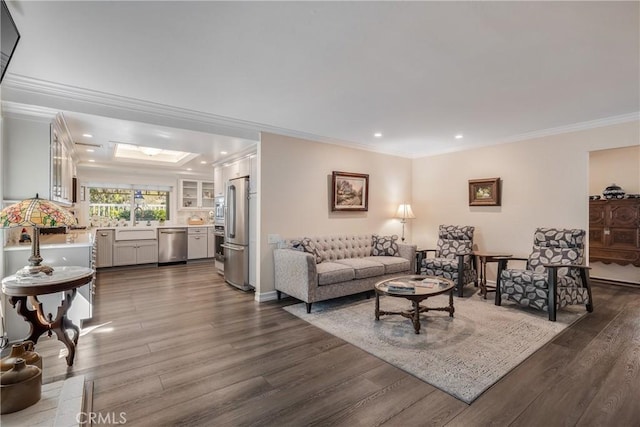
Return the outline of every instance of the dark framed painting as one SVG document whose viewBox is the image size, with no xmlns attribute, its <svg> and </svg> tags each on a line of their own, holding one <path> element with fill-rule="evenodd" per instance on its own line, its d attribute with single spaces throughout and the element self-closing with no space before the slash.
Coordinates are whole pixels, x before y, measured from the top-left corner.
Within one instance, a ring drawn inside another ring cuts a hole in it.
<svg viewBox="0 0 640 427">
<path fill-rule="evenodd" d="M 368 211 L 369 174 L 364 174 L 332 171 L 332 196 L 331 200 L 332 206 L 332 211 Z"/>
<path fill-rule="evenodd" d="M 469 206 L 501 206 L 501 193 L 500 178 L 488 178 L 486 179 L 479 179 L 469 180 Z"/>
</svg>

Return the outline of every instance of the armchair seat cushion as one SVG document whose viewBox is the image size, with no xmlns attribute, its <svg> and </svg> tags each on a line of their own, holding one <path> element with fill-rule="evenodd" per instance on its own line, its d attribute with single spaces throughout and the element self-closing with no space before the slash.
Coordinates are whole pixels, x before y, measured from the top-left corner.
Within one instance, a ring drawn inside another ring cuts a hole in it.
<svg viewBox="0 0 640 427">
<path fill-rule="evenodd" d="M 516 286 L 523 287 L 527 287 L 532 286 L 541 289 L 547 289 L 548 285 L 547 281 L 548 277 L 548 273 L 540 273 L 530 270 L 506 269 L 501 272 L 501 280 L 511 282 Z M 567 287 L 572 285 L 575 281 L 569 276 L 564 276 L 558 275 L 557 282 L 558 287 Z"/>
<path fill-rule="evenodd" d="M 427 258 L 422 261 L 422 266 L 428 270 L 435 271 L 440 271 L 444 272 L 457 273 L 458 269 L 458 259 L 444 258 Z"/>
<path fill-rule="evenodd" d="M 318 284 L 319 286 L 328 285 L 341 282 L 349 281 L 355 279 L 355 274 L 354 269 L 346 265 L 333 262 L 325 261 L 317 265 Z"/>
<path fill-rule="evenodd" d="M 385 266 L 379 262 L 371 260 L 369 256 L 364 258 L 350 258 L 337 260 L 333 263 L 341 264 L 353 269 L 355 275 L 355 279 L 360 279 L 383 275 L 385 272 Z"/>
<path fill-rule="evenodd" d="M 376 256 L 374 261 L 383 265 L 385 270 L 385 274 L 404 273 L 411 269 L 410 261 L 405 258 L 400 257 L 396 256 Z"/>
</svg>

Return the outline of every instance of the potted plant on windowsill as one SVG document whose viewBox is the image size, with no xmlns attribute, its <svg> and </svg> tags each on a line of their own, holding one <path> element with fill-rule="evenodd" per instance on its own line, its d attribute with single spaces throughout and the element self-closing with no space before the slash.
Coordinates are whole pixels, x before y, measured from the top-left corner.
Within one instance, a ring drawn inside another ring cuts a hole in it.
<svg viewBox="0 0 640 427">
<path fill-rule="evenodd" d="M 160 226 L 164 225 L 166 220 L 166 212 L 163 210 L 157 212 L 156 217 Z"/>
</svg>

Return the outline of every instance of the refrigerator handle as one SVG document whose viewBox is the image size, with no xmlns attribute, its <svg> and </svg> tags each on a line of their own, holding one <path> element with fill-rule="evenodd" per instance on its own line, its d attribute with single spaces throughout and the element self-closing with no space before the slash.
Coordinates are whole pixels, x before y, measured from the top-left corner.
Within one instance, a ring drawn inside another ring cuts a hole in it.
<svg viewBox="0 0 640 427">
<path fill-rule="evenodd" d="M 229 184 L 227 192 L 227 201 L 228 210 L 227 231 L 229 238 L 235 238 L 236 232 L 236 186 L 233 184 Z"/>
</svg>

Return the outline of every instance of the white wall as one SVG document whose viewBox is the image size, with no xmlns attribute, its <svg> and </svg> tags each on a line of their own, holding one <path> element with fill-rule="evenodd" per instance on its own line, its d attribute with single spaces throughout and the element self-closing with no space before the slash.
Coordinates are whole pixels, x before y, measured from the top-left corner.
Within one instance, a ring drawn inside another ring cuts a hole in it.
<svg viewBox="0 0 640 427">
<path fill-rule="evenodd" d="M 634 121 L 621 124 L 454 153 L 413 160 L 413 206 L 416 217 L 413 229 L 413 241 L 426 248 L 436 247 L 438 224 L 451 224 L 472 225 L 476 227 L 475 242 L 481 251 L 504 251 L 519 256 L 529 255 L 533 233 L 536 227 L 568 227 L 588 229 L 589 161 L 589 152 L 600 149 L 638 145 L 640 141 L 639 122 Z M 468 179 L 500 177 L 502 181 L 502 207 L 468 207 Z M 490 267 L 489 279 L 495 278 L 495 270 Z M 632 280 L 628 277 L 619 280 Z"/>
<path fill-rule="evenodd" d="M 601 195 L 603 190 L 608 186 L 614 183 L 622 187 L 627 194 L 640 194 L 640 145 L 629 147 L 592 151 L 589 158 L 589 195 Z M 598 262 L 593 262 L 591 272 L 592 276 L 606 279 L 627 281 L 640 283 L 640 268 L 632 265 L 621 266 L 613 263 L 609 264 Z"/>
<path fill-rule="evenodd" d="M 267 244 L 267 235 L 277 234 L 284 238 L 344 234 L 402 234 L 400 221 L 392 218 L 399 204 L 406 200 L 410 203 L 411 187 L 411 160 L 402 158 L 278 135 L 263 133 L 260 146 L 261 217 L 259 244 L 260 279 L 256 292 L 263 295 L 273 291 L 273 245 Z M 331 212 L 330 207 L 330 188 L 332 171 L 338 171 L 369 174 L 369 212 Z M 406 227 L 410 234 L 411 223 Z"/>
</svg>

